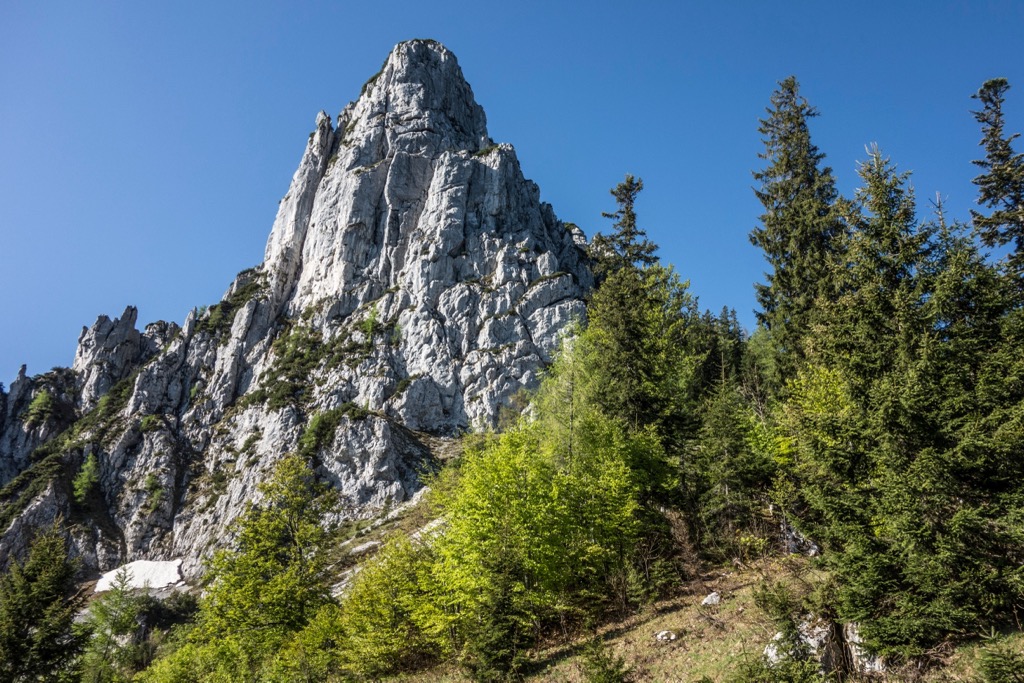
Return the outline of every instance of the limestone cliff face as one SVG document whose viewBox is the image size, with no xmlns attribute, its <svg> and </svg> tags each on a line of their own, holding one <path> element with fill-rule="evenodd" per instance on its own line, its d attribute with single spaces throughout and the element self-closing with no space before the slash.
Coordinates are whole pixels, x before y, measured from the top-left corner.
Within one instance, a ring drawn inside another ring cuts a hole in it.
<svg viewBox="0 0 1024 683">
<path fill-rule="evenodd" d="M 191 312 L 182 326 L 158 322 L 138 332 L 134 307 L 112 322 L 103 315 L 80 339 L 73 369 L 58 377 L 19 378 L 0 400 L 0 498 L 1 556 L 23 546 L 28 529 L 60 514 L 69 520 L 74 547 L 92 569 L 106 570 L 126 560 L 184 558 L 184 573 L 196 573 L 203 557 L 225 537 L 226 527 L 256 495 L 256 488 L 282 454 L 302 448 L 349 504 L 348 515 L 364 515 L 413 495 L 421 472 L 432 465 L 431 445 L 471 428 L 494 426 L 500 409 L 519 390 L 534 386 L 569 323 L 586 315 L 583 298 L 592 283 L 581 232 L 558 221 L 535 184 L 523 177 L 513 147 L 489 140 L 484 115 L 451 52 L 434 41 L 411 41 L 395 47 L 382 68 L 335 120 L 321 112 L 271 231 L 263 264 L 239 275 L 218 305 Z M 88 455 L 96 454 L 102 477 L 91 499 L 73 503 L 69 482 Z M 25 419 L 44 383 L 61 403 L 45 421 Z"/>
</svg>

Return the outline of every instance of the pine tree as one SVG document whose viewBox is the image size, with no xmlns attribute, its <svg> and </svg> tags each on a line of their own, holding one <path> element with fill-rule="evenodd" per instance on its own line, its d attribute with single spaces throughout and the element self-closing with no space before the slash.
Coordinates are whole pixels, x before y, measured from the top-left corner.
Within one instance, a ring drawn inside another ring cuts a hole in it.
<svg viewBox="0 0 1024 683">
<path fill-rule="evenodd" d="M 31 543 L 27 558 L 24 562 L 13 561 L 7 573 L 0 580 L 0 682 L 56 681 L 69 680 L 73 677 L 75 665 L 84 643 L 84 636 L 74 627 L 73 618 L 83 602 L 74 582 L 76 564 L 69 559 L 65 539 L 58 526 L 54 525 L 38 534 Z"/>
<path fill-rule="evenodd" d="M 750 233 L 750 242 L 763 250 L 772 272 L 767 274 L 767 283 L 756 285 L 757 300 L 761 308 L 757 320 L 769 330 L 776 348 L 778 370 L 788 378 L 803 357 L 802 340 L 808 331 L 809 315 L 817 298 L 830 294 L 828 262 L 835 256 L 844 228 L 836 210 L 838 197 L 831 168 L 821 166 L 825 155 L 811 142 L 808 121 L 819 114 L 800 94 L 796 78 L 790 77 L 781 82 L 772 96 L 767 118 L 761 120 L 759 129 L 766 149 L 759 156 L 769 164 L 753 175 L 761 187 L 754 191 L 765 210 L 760 219 L 762 224 Z"/>
<path fill-rule="evenodd" d="M 834 271 L 830 278 L 833 288 L 831 300 L 821 302 L 813 317 L 819 332 L 809 346 L 822 354 L 826 363 L 834 363 L 848 373 L 859 399 L 902 358 L 912 351 L 924 324 L 920 317 L 926 283 L 919 275 L 927 255 L 930 231 L 918 229 L 915 200 L 908 173 L 900 173 L 875 145 L 869 148 L 869 159 L 858 168 L 863 186 L 857 190 L 855 203 L 848 206 L 847 222 L 852 227 L 842 260 L 834 261 Z"/>
<path fill-rule="evenodd" d="M 1024 596 L 1019 575 L 1024 528 L 1019 515 L 1024 473 L 1024 412 L 1019 379 L 1024 370 L 1004 287 L 973 244 L 943 219 L 918 227 L 908 179 L 875 149 L 860 171 L 865 185 L 858 193 L 847 257 L 836 277 L 837 297 L 816 312 L 815 335 L 808 363 L 790 385 L 784 423 L 796 447 L 787 509 L 797 511 L 804 531 L 821 544 L 838 581 L 834 608 L 843 619 L 860 622 L 866 642 L 881 653 L 916 656 L 948 635 L 1003 624 Z"/>
<path fill-rule="evenodd" d="M 985 147 L 986 157 L 973 163 L 986 171 L 972 181 L 979 187 L 978 203 L 993 210 L 988 217 L 972 209 L 974 226 L 985 245 L 991 247 L 1013 243 L 1014 248 L 1007 260 L 1011 275 L 1020 276 L 1024 271 L 1024 154 L 1013 152 L 1012 143 L 1020 134 L 1006 135 L 1002 107 L 1006 93 L 1010 87 L 1005 78 L 988 80 L 973 97 L 982 103 L 982 110 L 973 112 L 976 119 L 982 126 L 981 146 Z"/>
</svg>

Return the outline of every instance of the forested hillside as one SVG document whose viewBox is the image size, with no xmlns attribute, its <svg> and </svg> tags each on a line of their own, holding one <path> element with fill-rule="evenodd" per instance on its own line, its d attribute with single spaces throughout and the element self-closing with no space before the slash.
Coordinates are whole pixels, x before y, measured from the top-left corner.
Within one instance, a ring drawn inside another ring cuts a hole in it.
<svg viewBox="0 0 1024 683">
<path fill-rule="evenodd" d="M 331 426 L 314 421 L 234 527 L 232 544 L 211 560 L 197 604 L 181 596 L 166 604 L 118 588 L 95 599 L 85 626 L 71 626 L 69 615 L 80 603 L 59 537 L 42 529 L 27 559 L 15 563 L 0 585 L 0 680 L 183 681 L 341 681 L 452 674 L 483 682 L 543 676 L 537 653 L 556 645 L 580 644 L 578 676 L 587 681 L 652 680 L 598 635 L 669 599 L 711 568 L 770 566 L 795 553 L 814 570 L 813 584 L 800 587 L 769 573 L 747 592 L 778 630 L 771 656 L 762 656 L 767 637 L 727 675 L 730 681 L 908 680 L 941 674 L 945 653 L 964 645 L 981 648 L 969 676 L 988 683 L 1024 682 L 1020 632 L 1024 593 L 1024 160 L 1004 119 L 1006 80 L 989 80 L 974 97 L 982 150 L 975 162 L 978 209 L 963 220 L 947 215 L 940 201 L 919 203 L 907 173 L 875 146 L 868 149 L 855 195 L 844 197 L 810 132 L 817 113 L 790 77 L 780 83 L 760 124 L 763 165 L 753 173 L 763 212 L 749 239 L 763 251 L 770 271 L 757 287 L 759 327 L 748 333 L 730 310 L 703 312 L 680 271 L 662 262 L 642 228 L 642 179 L 629 175 L 612 191 L 608 228 L 588 245 L 597 284 L 587 303 L 587 318 L 566 335 L 538 390 L 513 397 L 494 429 L 464 434 L 461 454 L 429 476 L 426 496 L 369 531 L 337 523 L 338 495 L 322 481 L 321 450 Z M 811 621 L 826 633 L 812 647 Z"/>
</svg>

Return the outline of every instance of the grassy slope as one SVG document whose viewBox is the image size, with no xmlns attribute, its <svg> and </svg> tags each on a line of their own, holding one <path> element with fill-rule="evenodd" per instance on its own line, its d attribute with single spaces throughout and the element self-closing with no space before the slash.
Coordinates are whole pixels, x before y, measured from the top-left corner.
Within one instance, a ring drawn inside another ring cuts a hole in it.
<svg viewBox="0 0 1024 683">
<path fill-rule="evenodd" d="M 657 603 L 638 613 L 602 626 L 597 634 L 615 655 L 623 657 L 632 670 L 634 681 L 694 683 L 705 676 L 714 681 L 726 681 L 745 658 L 758 658 L 777 630 L 764 613 L 754 605 L 753 591 L 762 579 L 784 580 L 799 593 L 807 593 L 824 575 L 802 558 L 766 559 L 753 565 L 712 571 L 682 587 L 678 596 Z M 871 681 L 935 683 L 945 681 L 977 683 L 976 660 L 981 643 L 975 642 L 936 653 L 935 666 L 926 670 L 892 671 L 886 676 Z M 542 648 L 536 655 L 527 680 L 575 683 L 584 681 L 579 660 L 587 638 L 578 638 Z M 423 683 L 467 683 L 471 680 L 456 667 L 447 666 L 395 677 L 387 680 Z M 701 607 L 701 601 L 711 590 L 722 594 L 722 603 L 715 607 Z M 675 642 L 659 643 L 654 636 L 661 630 L 670 630 L 678 634 Z M 1009 634 L 1009 640 L 1018 651 L 1024 652 L 1024 632 Z"/>
<path fill-rule="evenodd" d="M 753 591 L 763 579 L 786 582 L 798 595 L 807 595 L 826 575 L 801 556 L 768 557 L 748 565 L 712 568 L 680 587 L 675 597 L 657 602 L 638 613 L 602 625 L 596 634 L 615 656 L 621 656 L 631 668 L 634 681 L 671 682 L 695 682 L 706 676 L 713 681 L 726 681 L 746 658 L 758 658 L 778 629 L 754 603 Z M 869 680 L 887 683 L 937 683 L 942 682 L 979 683 L 976 659 L 984 642 L 974 641 L 956 647 L 937 648 L 930 669 L 891 670 L 886 676 Z M 547 644 L 535 654 L 527 681 L 582 682 L 581 655 L 588 638 L 578 635 Z M 407 506 L 384 523 L 365 522 L 353 529 L 350 546 L 369 541 L 382 541 L 392 533 L 410 534 L 426 526 L 435 515 L 425 500 Z M 387 680 L 414 683 L 468 683 L 472 681 L 457 666 L 445 665 L 430 670 L 396 676 Z M 1015 650 L 1024 653 L 1024 630 L 1005 634 Z M 719 606 L 701 607 L 701 600 L 712 591 L 718 591 L 723 598 Z M 677 640 L 666 643 L 656 641 L 655 634 L 663 630 L 675 631 Z M 351 566 L 371 557 L 372 552 L 360 557 L 347 557 L 341 564 Z"/>
</svg>

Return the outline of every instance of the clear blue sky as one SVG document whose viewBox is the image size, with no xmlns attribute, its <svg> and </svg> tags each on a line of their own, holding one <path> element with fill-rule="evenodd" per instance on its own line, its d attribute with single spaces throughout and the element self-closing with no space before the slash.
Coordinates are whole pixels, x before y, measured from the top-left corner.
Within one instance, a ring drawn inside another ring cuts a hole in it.
<svg viewBox="0 0 1024 683">
<path fill-rule="evenodd" d="M 140 324 L 159 319 L 182 321 L 191 307 L 217 301 L 237 271 L 260 262 L 279 198 L 284 194 L 320 108 L 334 115 L 352 99 L 397 41 L 417 37 L 437 38 L 454 51 L 488 116 L 491 137 L 516 146 L 523 168 L 562 219 L 578 223 L 589 235 L 607 226 L 599 213 L 614 208 L 607 191 L 628 172 L 643 177 L 646 188 L 637 205 L 640 221 L 707 308 L 735 307 L 745 325 L 753 325 L 753 282 L 761 279 L 765 264 L 746 238 L 760 210 L 750 188 L 761 145 L 756 127 L 777 81 L 795 73 L 807 98 L 822 111 L 811 132 L 837 174 L 843 194 L 852 193 L 865 144 L 875 142 L 914 178 L 923 215 L 929 198 L 941 190 L 955 216 L 965 217 L 975 198 L 971 160 L 980 156 L 970 96 L 987 77 L 1004 76 L 1013 84 L 1006 107 L 1011 130 L 1024 131 L 1024 2 L 556 2 L 225 2 L 91 2 L 7 0 L 0 5 L 0 380 L 9 383 L 23 362 L 32 374 L 71 363 L 81 327 L 132 304 L 140 309 Z"/>
</svg>

